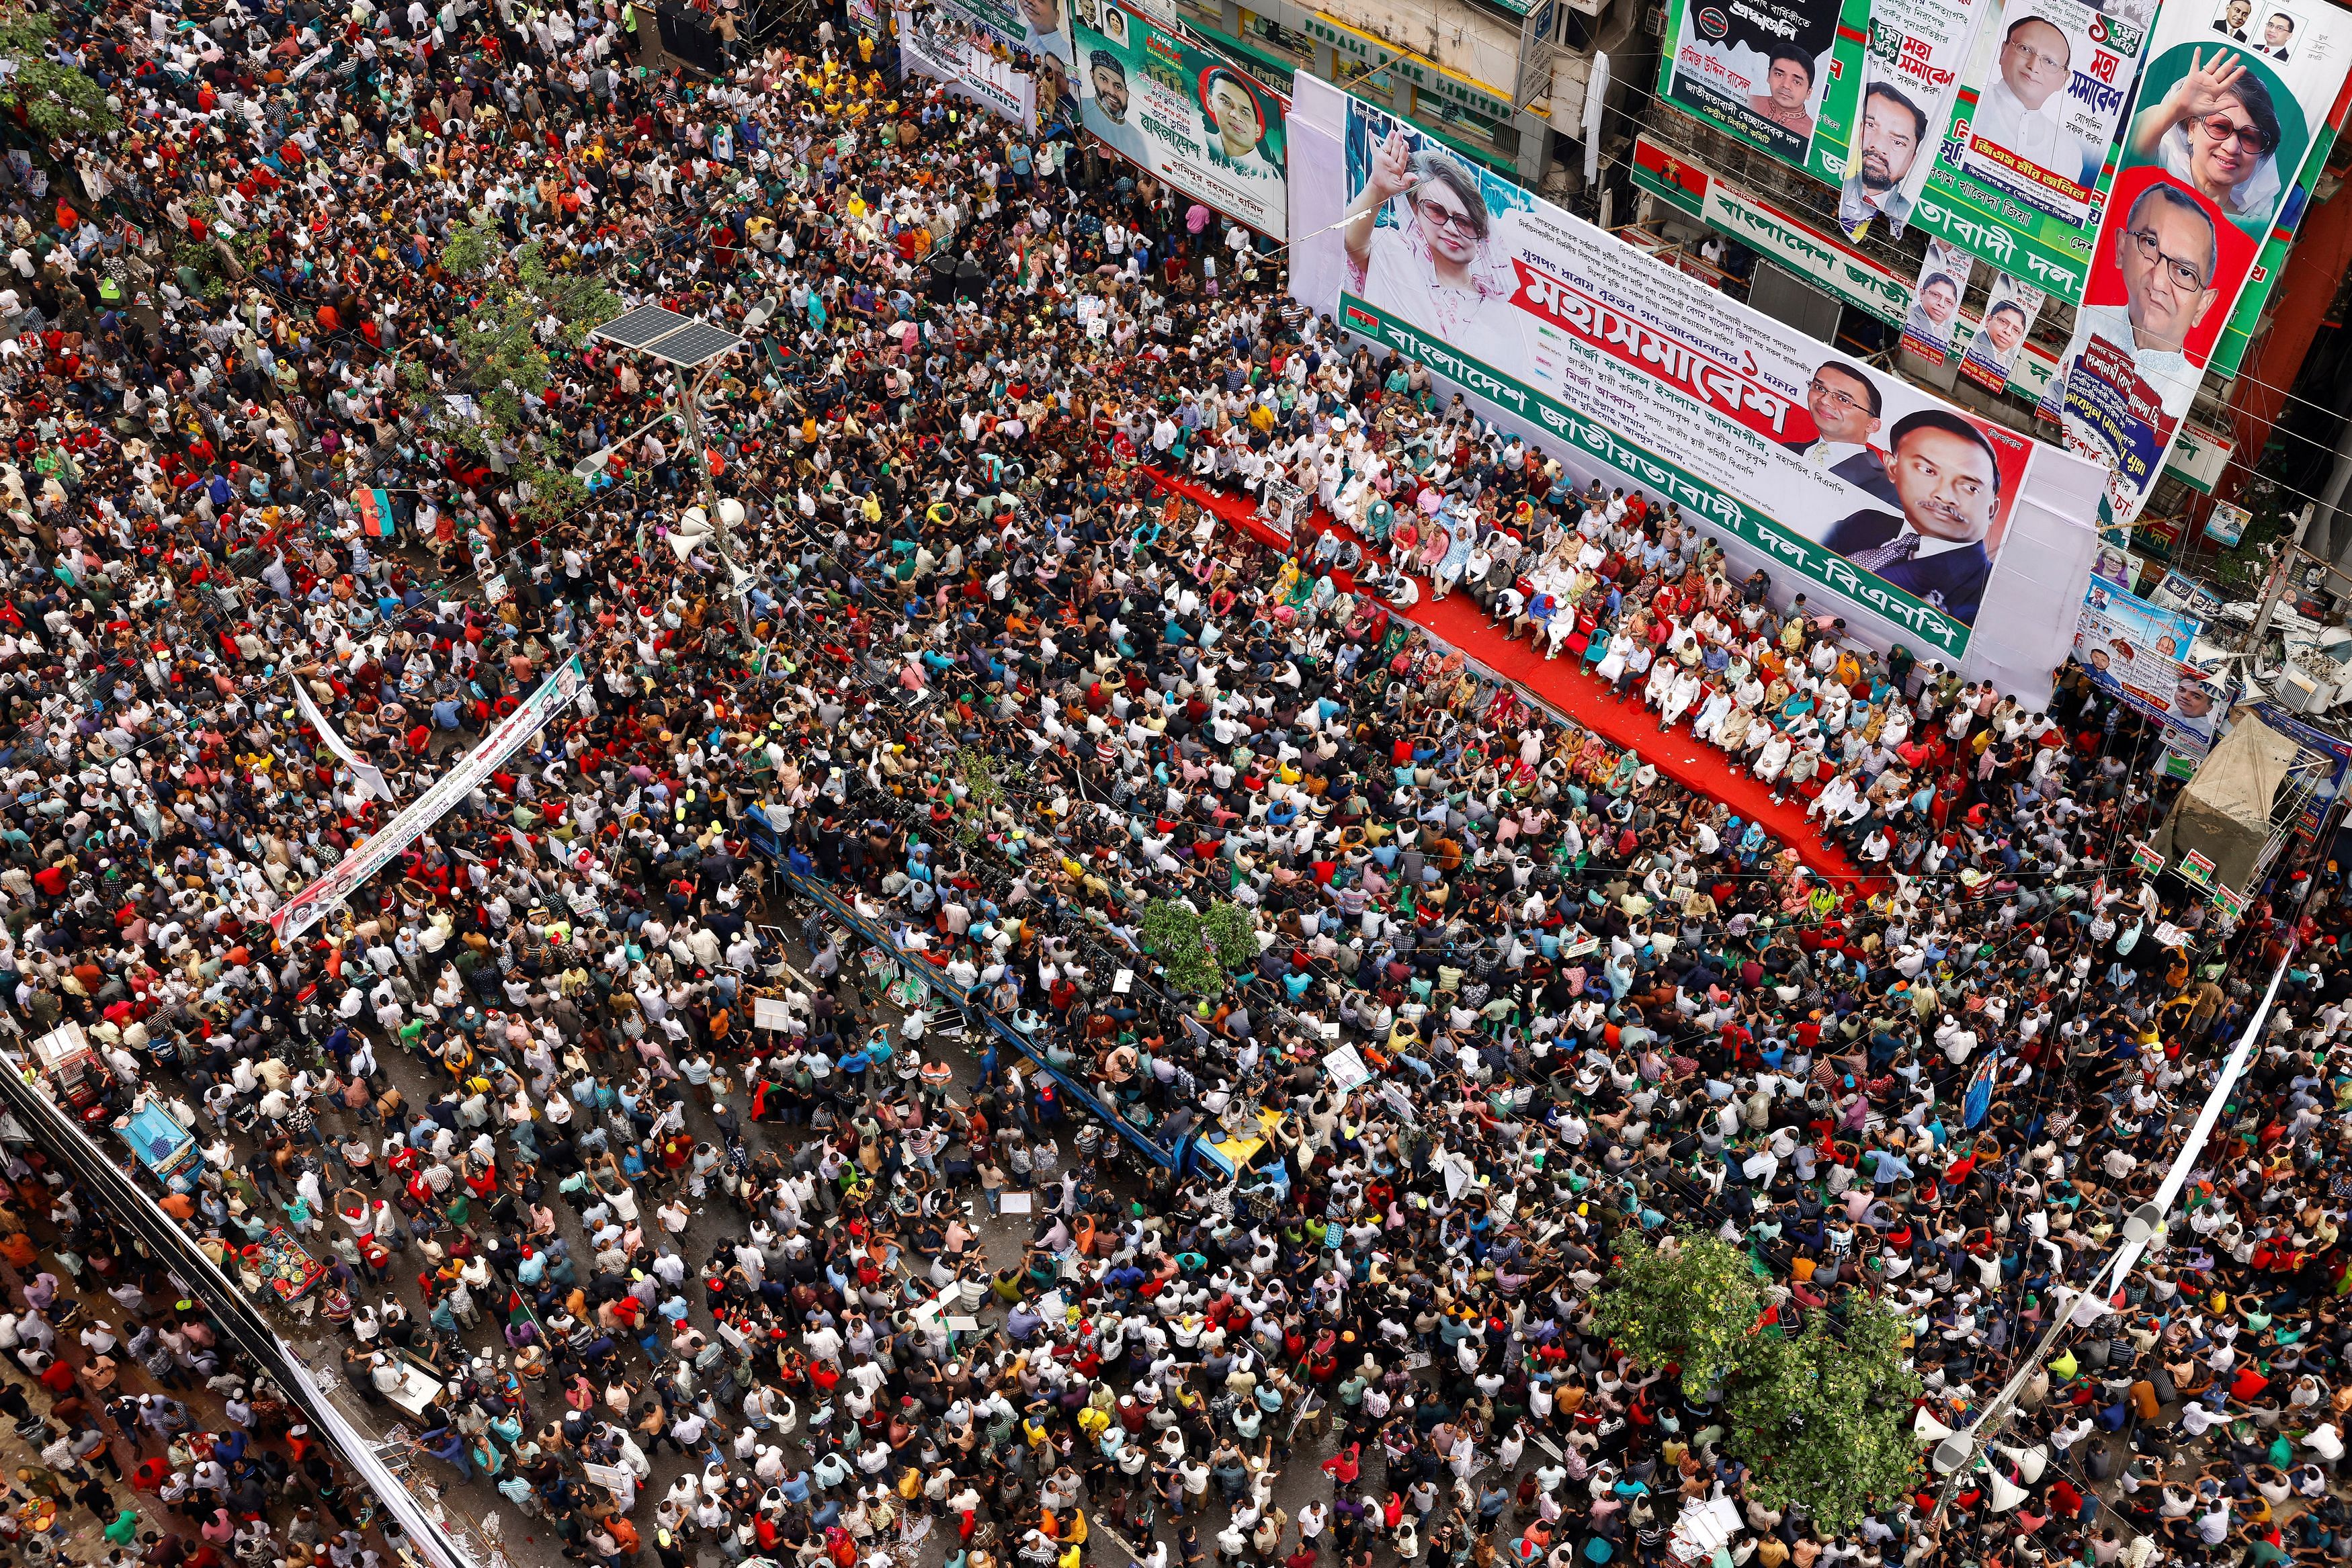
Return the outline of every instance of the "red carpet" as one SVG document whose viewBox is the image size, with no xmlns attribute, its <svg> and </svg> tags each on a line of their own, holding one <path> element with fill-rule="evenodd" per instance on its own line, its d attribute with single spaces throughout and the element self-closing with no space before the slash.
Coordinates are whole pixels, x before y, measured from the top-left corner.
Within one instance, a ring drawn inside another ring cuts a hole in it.
<svg viewBox="0 0 2352 1568">
<path fill-rule="evenodd" d="M 1776 806 L 1765 786 L 1729 770 L 1725 753 L 1688 737 L 1687 722 L 1664 735 L 1637 698 L 1622 706 L 1610 695 L 1606 684 L 1584 673 L 1580 662 L 1566 657 L 1546 662 L 1528 642 L 1506 638 L 1467 594 L 1456 593 L 1441 601 L 1426 599 L 1401 613 L 1428 632 L 1621 747 L 1630 747 L 1677 784 L 1722 802 L 1743 819 L 1760 820 L 1775 840 L 1795 846 L 1806 864 L 1823 876 L 1849 882 L 1859 878 L 1858 869 L 1842 852 L 1820 841 L 1796 797 Z M 1282 549 L 1283 541 L 1256 517 L 1246 499 L 1206 488 L 1181 476 L 1154 475 L 1162 483 L 1264 543 Z M 1315 534 L 1335 525 L 1319 508 L 1307 527 Z M 1343 586 L 1353 587 L 1347 574 L 1337 574 Z"/>
</svg>

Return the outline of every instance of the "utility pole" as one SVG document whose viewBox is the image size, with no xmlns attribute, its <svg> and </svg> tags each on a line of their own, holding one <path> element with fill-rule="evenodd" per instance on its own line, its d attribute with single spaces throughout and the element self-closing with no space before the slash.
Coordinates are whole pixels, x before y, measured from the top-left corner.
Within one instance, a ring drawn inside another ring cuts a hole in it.
<svg viewBox="0 0 2352 1568">
<path fill-rule="evenodd" d="M 721 563 L 729 577 L 729 591 L 735 601 L 737 624 L 747 648 L 753 641 L 748 595 L 748 571 L 738 561 L 731 530 L 714 492 L 708 449 L 705 444 L 698 404 L 709 379 L 719 371 L 720 363 L 716 361 L 690 380 L 684 369 L 673 370 L 673 380 L 680 393 L 679 422 L 693 455 L 696 480 L 696 503 L 711 524 Z"/>
<path fill-rule="evenodd" d="M 2307 502 L 2295 519 L 2292 538 L 2276 546 L 2273 567 L 2265 584 L 2256 615 L 2242 648 L 2246 653 L 2257 653 L 2269 628 L 2279 598 L 2285 583 L 2290 560 L 2301 553 L 2301 544 L 2315 517 L 2315 504 Z"/>
</svg>

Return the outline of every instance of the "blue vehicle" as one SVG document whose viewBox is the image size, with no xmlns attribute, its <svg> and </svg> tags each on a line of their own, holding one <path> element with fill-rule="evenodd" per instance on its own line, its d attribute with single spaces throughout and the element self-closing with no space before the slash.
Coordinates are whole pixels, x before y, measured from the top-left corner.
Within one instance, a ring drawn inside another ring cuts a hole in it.
<svg viewBox="0 0 2352 1568">
<path fill-rule="evenodd" d="M 167 1183 L 176 1176 L 192 1176 L 202 1162 L 195 1140 L 166 1108 L 151 1101 L 140 1104 L 116 1129 L 144 1167 Z"/>
</svg>

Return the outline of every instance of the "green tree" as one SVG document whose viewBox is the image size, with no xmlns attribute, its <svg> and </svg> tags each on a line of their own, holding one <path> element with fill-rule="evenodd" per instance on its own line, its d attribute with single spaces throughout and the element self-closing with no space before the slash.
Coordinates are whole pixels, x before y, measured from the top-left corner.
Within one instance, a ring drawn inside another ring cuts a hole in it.
<svg viewBox="0 0 2352 1568">
<path fill-rule="evenodd" d="M 541 527 L 570 512 L 585 499 L 585 486 L 572 473 L 557 432 L 528 412 L 555 382 L 557 359 L 578 351 L 594 327 L 620 313 L 620 300 L 594 276 L 552 269 L 536 243 L 509 252 L 494 225 L 480 222 L 455 231 L 443 248 L 439 265 L 454 285 L 467 293 L 467 308 L 447 340 L 447 360 L 479 413 L 478 421 L 460 424 L 455 434 L 459 444 L 485 458 L 506 455 L 524 500 L 520 509 L 524 519 Z M 415 392 L 433 380 L 422 365 L 403 368 L 404 382 Z"/>
<path fill-rule="evenodd" d="M 55 29 L 47 16 L 26 10 L 0 11 L 0 67 L 5 67 L 5 80 L 0 80 L 0 108 L 20 116 L 34 133 L 51 141 L 100 138 L 121 128 L 120 117 L 107 105 L 107 95 L 96 81 L 78 68 L 61 64 L 50 57 L 47 46 Z"/>
<path fill-rule="evenodd" d="M 1654 1369 L 1679 1366 L 1684 1392 L 1695 1400 L 1704 1398 L 1738 1365 L 1766 1308 L 1753 1262 L 1746 1250 L 1710 1235 L 1683 1233 L 1668 1237 L 1655 1247 L 1625 1252 L 1615 1260 L 1595 1308 L 1599 1324 L 1636 1363 Z"/>
<path fill-rule="evenodd" d="M 1895 1312 L 1853 1291 L 1844 1297 L 1843 1322 L 1832 1326 L 1828 1312 L 1816 1310 L 1795 1338 L 1760 1334 L 1747 1343 L 1731 1379 L 1726 1402 L 1728 1450 L 1752 1469 L 1751 1489 L 1769 1508 L 1801 1510 L 1829 1533 L 1851 1533 L 1866 1516 L 1913 1489 L 1921 1469 L 1919 1452 L 1909 1427 L 1910 1408 L 1921 1385 L 1904 1361 L 1905 1320 Z"/>
<path fill-rule="evenodd" d="M 1180 902 L 1154 899 L 1146 904 L 1141 928 L 1143 946 L 1159 962 L 1168 984 L 1184 993 L 1213 998 L 1224 991 L 1231 973 L 1243 966 L 1255 963 L 1258 955 L 1255 922 L 1245 910 L 1229 902 L 1213 902 L 1206 913 L 1197 914 Z"/>
</svg>

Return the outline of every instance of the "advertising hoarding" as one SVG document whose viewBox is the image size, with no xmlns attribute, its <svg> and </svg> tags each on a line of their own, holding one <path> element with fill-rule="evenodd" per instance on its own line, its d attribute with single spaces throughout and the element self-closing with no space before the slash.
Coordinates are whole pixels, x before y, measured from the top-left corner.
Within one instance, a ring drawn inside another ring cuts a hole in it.
<svg viewBox="0 0 2352 1568">
<path fill-rule="evenodd" d="M 1734 557 L 1848 605 L 1869 636 L 1955 661 L 1984 643 L 1983 657 L 2031 686 L 2064 657 L 2095 540 L 2087 523 L 2099 477 L 2091 465 L 1964 413 L 1903 381 L 1833 351 L 1496 177 L 1466 167 L 1386 111 L 1304 78 L 1292 113 L 1293 290 L 1349 330 L 1424 362 L 1586 477 L 1643 489 L 1690 512 Z"/>
<path fill-rule="evenodd" d="M 2090 583 L 2076 630 L 2074 657 L 2095 681 L 2136 711 L 2162 726 L 2166 744 L 2177 753 L 2200 757 L 2210 749 L 2226 706 L 2205 683 L 2205 673 L 2186 662 L 2202 622 L 2180 610 L 2158 606 L 2100 577 Z"/>
<path fill-rule="evenodd" d="M 2161 14 L 2128 125 L 2073 339 L 2060 359 L 2061 419 L 2067 446 L 2110 466 L 2103 521 L 2128 524 L 2143 507 L 2263 244 L 2285 206 L 2289 187 L 2345 83 L 2352 24 L 2332 5 L 2289 0 L 2249 7 L 2246 0 L 2223 0 L 2218 6 L 2178 1 Z M 2259 40 L 2252 47 L 2233 41 L 2241 30 Z"/>
<path fill-rule="evenodd" d="M 1280 96 L 1233 64 L 1114 0 L 1076 0 L 1076 32 L 1082 123 L 1087 131 L 1127 160 L 1166 181 L 1173 189 L 1279 240 L 1287 235 L 1286 160 L 1284 139 L 1286 106 Z"/>
<path fill-rule="evenodd" d="M 1834 185 L 1843 180 L 1870 7 L 1864 0 L 1671 0 L 1657 96 L 1702 122 Z"/>
<path fill-rule="evenodd" d="M 1995 0 L 1893 0 L 1874 6 L 1867 34 L 1864 79 L 1841 189 L 1837 219 L 1850 239 L 1859 239 L 1875 218 L 1892 237 L 1900 237 L 1933 162 L 1933 139 L 1948 117 L 1979 23 Z"/>
<path fill-rule="evenodd" d="M 1968 81 L 1932 150 L 1934 161 L 1912 220 L 2048 294 L 2074 304 L 2082 298 L 2114 145 L 2147 40 L 2147 6 L 2135 0 L 2010 0 L 1979 31 Z"/>
</svg>

